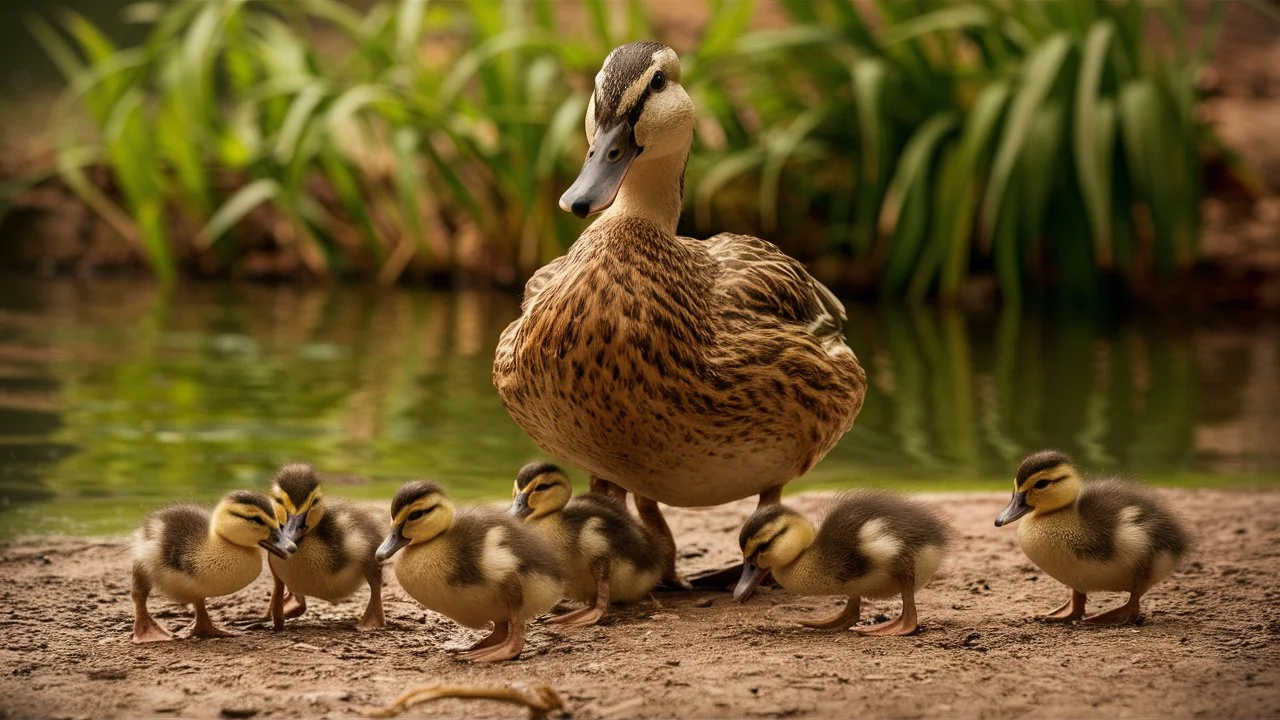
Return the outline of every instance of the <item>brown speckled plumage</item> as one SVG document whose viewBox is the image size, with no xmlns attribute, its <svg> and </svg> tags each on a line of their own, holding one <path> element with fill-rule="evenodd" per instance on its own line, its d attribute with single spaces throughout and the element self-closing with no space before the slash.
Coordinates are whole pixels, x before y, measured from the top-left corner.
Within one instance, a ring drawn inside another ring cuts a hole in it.
<svg viewBox="0 0 1280 720">
<path fill-rule="evenodd" d="M 844 310 L 837 299 L 793 259 L 768 242 L 749 236 L 722 234 L 705 241 L 676 237 L 640 217 L 602 218 L 586 230 L 565 256 L 547 265 L 527 283 L 521 316 L 504 331 L 495 356 L 494 383 L 511 416 L 542 448 L 595 475 L 662 502 L 687 506 L 717 504 L 765 491 L 805 473 L 848 431 L 861 407 L 866 385 L 865 373 L 843 339 Z"/>
</svg>

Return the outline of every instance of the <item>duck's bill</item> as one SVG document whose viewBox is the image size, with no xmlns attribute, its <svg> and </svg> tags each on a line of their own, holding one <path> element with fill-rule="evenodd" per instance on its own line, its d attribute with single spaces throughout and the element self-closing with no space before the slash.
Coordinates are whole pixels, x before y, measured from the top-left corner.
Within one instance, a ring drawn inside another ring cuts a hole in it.
<svg viewBox="0 0 1280 720">
<path fill-rule="evenodd" d="M 1033 510 L 1033 508 L 1026 503 L 1026 494 L 1015 492 L 1012 497 L 1009 503 L 995 520 L 995 526 L 999 527 L 1015 521 Z"/>
<path fill-rule="evenodd" d="M 295 543 L 303 537 L 309 529 L 306 524 L 306 513 L 299 513 L 287 517 L 286 522 L 282 529 L 284 535 L 295 542 Z"/>
<path fill-rule="evenodd" d="M 532 514 L 532 509 L 528 503 L 528 493 L 518 493 L 514 498 L 512 503 L 508 511 L 511 516 L 522 520 Z"/>
<path fill-rule="evenodd" d="M 743 572 L 733 592 L 734 601 L 742 602 L 750 598 L 755 590 L 768 575 L 769 571 L 761 568 L 753 561 L 749 560 L 743 562 Z"/>
<path fill-rule="evenodd" d="M 402 548 L 409 544 L 409 540 L 402 535 L 399 528 L 394 528 L 388 535 L 376 552 L 375 557 L 380 562 L 385 560 L 391 557 Z"/>
<path fill-rule="evenodd" d="M 287 559 L 291 554 L 297 550 L 297 544 L 281 529 L 276 527 L 266 539 L 259 541 L 258 545 L 274 556 L 283 559 Z"/>
<path fill-rule="evenodd" d="M 636 146 L 629 121 L 622 121 L 610 128 L 599 130 L 593 140 L 591 148 L 578 177 L 560 199 L 559 208 L 580 218 L 605 210 L 614 202 L 632 163 L 640 152 L 640 148 Z"/>
</svg>

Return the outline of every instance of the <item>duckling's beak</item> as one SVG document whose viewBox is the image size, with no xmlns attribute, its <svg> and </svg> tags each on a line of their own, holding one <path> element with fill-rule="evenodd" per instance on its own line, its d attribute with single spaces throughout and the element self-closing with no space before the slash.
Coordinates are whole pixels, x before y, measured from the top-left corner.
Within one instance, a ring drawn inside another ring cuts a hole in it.
<svg viewBox="0 0 1280 720">
<path fill-rule="evenodd" d="M 754 560 L 746 560 L 743 564 L 743 573 L 733 592 L 734 601 L 742 602 L 750 598 L 759 584 L 768 576 L 769 571 L 758 566 Z"/>
<path fill-rule="evenodd" d="M 304 536 L 309 529 L 306 524 L 306 513 L 301 513 L 288 516 L 282 531 L 285 535 L 296 543 Z"/>
<path fill-rule="evenodd" d="M 514 498 L 508 512 L 512 516 L 519 519 L 523 519 L 532 514 L 533 510 L 528 503 L 529 493 L 522 492 L 517 494 Z"/>
<path fill-rule="evenodd" d="M 391 557 L 402 548 L 409 544 L 410 541 L 401 534 L 401 528 L 397 526 L 390 532 L 376 552 L 375 557 L 377 561 L 381 562 Z"/>
<path fill-rule="evenodd" d="M 271 530 L 270 535 L 266 539 L 259 541 L 258 545 L 273 555 L 282 559 L 286 559 L 297 550 L 297 545 L 291 538 L 291 536 L 284 532 L 282 528 L 276 527 Z"/>
<path fill-rule="evenodd" d="M 559 200 L 559 208 L 580 218 L 605 210 L 613 203 L 632 163 L 642 150 L 635 143 L 630 121 L 622 120 L 611 127 L 598 130 L 579 175 L 575 181 Z"/>
<path fill-rule="evenodd" d="M 1012 497 L 1009 503 L 995 520 L 995 526 L 999 527 L 1017 520 L 1033 510 L 1031 506 L 1026 503 L 1026 492 L 1021 493 L 1015 492 Z"/>
</svg>

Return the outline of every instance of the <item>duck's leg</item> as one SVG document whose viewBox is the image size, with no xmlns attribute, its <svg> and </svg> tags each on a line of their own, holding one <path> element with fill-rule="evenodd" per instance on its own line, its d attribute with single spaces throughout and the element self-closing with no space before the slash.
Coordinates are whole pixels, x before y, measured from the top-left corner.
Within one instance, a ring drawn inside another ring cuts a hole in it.
<svg viewBox="0 0 1280 720">
<path fill-rule="evenodd" d="M 147 610 L 146 603 L 151 587 L 150 582 L 141 567 L 135 565 L 133 569 L 133 584 L 131 595 L 134 602 L 134 613 L 133 642 L 138 643 L 169 641 L 174 639 L 171 632 L 156 622 Z"/>
<path fill-rule="evenodd" d="M 206 638 L 233 637 L 239 634 L 218 628 L 212 621 L 209 615 L 203 598 L 197 600 L 193 603 L 196 615 L 196 620 L 190 634 L 191 637 Z"/>
<path fill-rule="evenodd" d="M 273 588 L 269 605 L 269 614 L 274 630 L 281 631 L 284 626 L 284 596 L 287 590 L 282 580 L 275 572 L 274 568 L 270 568 L 273 580 Z"/>
<path fill-rule="evenodd" d="M 783 486 L 779 485 L 768 489 L 760 494 L 758 499 L 757 510 L 767 505 L 779 504 L 781 501 Z"/>
<path fill-rule="evenodd" d="M 370 597 L 363 615 L 355 628 L 360 631 L 364 631 L 381 628 L 386 624 L 382 601 L 382 569 L 379 563 L 374 562 L 365 574 L 370 590 Z"/>
<path fill-rule="evenodd" d="M 1084 622 L 1098 624 L 1128 624 L 1136 622 L 1140 614 L 1139 609 L 1139 604 L 1141 596 L 1141 592 L 1131 591 L 1128 599 L 1123 605 L 1089 617 L 1084 618 Z"/>
<path fill-rule="evenodd" d="M 848 598 L 844 607 L 833 616 L 824 618 L 800 619 L 796 621 L 800 624 L 807 627 L 819 629 L 834 629 L 843 630 L 847 629 L 859 619 L 861 598 L 856 596 Z"/>
<path fill-rule="evenodd" d="M 643 496 L 634 494 L 637 512 L 642 523 L 650 529 L 659 543 L 666 566 L 661 584 L 668 589 L 691 590 L 693 586 L 685 580 L 676 568 L 676 544 L 672 533 L 662 514 L 657 502 Z"/>
<path fill-rule="evenodd" d="M 627 491 L 619 485 L 591 474 L 590 479 L 590 492 L 602 494 L 614 499 L 625 507 L 626 501 Z"/>
<path fill-rule="evenodd" d="M 562 624 L 566 627 L 585 627 L 597 624 L 607 613 L 610 602 L 610 581 L 607 566 L 604 573 L 597 575 L 597 595 L 592 605 L 549 619 L 548 623 Z"/>
<path fill-rule="evenodd" d="M 878 636 L 889 635 L 910 635 L 918 629 L 918 622 L 914 598 L 914 576 L 908 575 L 900 580 L 901 593 L 903 608 L 898 616 L 886 622 L 864 627 L 858 627 L 854 629 L 866 634 Z"/>
<path fill-rule="evenodd" d="M 523 649 L 524 641 L 525 624 L 523 619 L 518 617 L 512 617 L 509 621 L 502 623 L 510 628 L 504 641 L 500 645 L 459 656 L 474 662 L 492 662 L 508 660 L 517 657 Z"/>
<path fill-rule="evenodd" d="M 1071 599 L 1057 609 L 1041 618 L 1045 622 L 1070 622 L 1080 620 L 1084 615 L 1087 598 L 1087 594 L 1073 590 Z"/>
</svg>

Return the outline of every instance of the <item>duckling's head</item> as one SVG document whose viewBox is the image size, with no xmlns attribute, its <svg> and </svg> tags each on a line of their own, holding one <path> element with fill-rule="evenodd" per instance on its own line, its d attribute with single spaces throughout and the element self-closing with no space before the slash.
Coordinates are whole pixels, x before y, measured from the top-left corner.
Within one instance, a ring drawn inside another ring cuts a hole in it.
<svg viewBox="0 0 1280 720">
<path fill-rule="evenodd" d="M 448 530 L 452 524 L 454 515 L 454 506 L 437 483 L 419 480 L 407 483 L 399 490 L 393 500 L 391 509 L 392 529 L 377 551 L 376 556 L 379 561 L 387 559 L 406 546 L 417 543 L 426 543 Z"/>
<path fill-rule="evenodd" d="M 311 465 L 304 463 L 291 463 L 280 467 L 273 478 L 271 497 L 275 515 L 285 534 L 296 543 L 321 521 L 325 511 L 318 475 Z"/>
<path fill-rule="evenodd" d="M 297 549 L 296 544 L 283 532 L 269 500 L 259 493 L 246 490 L 240 490 L 227 494 L 214 509 L 212 521 L 212 532 L 227 541 L 245 547 L 260 546 L 279 558 L 286 558 Z"/>
<path fill-rule="evenodd" d="M 544 463 L 529 463 L 520 470 L 516 477 L 513 492 L 513 501 L 509 511 L 512 516 L 523 519 L 530 520 L 542 517 L 558 511 L 564 507 L 572 497 L 572 483 L 560 468 L 552 464 Z"/>
<path fill-rule="evenodd" d="M 656 42 L 646 41 L 619 46 L 608 55 L 595 79 L 595 85 L 586 113 L 585 126 L 589 150 L 580 175 L 560 199 L 560 208 L 581 218 L 605 210 L 612 204 L 632 166 L 676 155 L 686 159 L 692 145 L 695 115 L 692 101 L 681 85 L 681 66 L 678 56 L 671 48 Z"/>
<path fill-rule="evenodd" d="M 997 527 L 1010 523 L 1033 511 L 1043 515 L 1073 504 L 1079 495 L 1081 481 L 1070 457 L 1058 450 L 1043 450 L 1027 457 L 1021 464 L 1015 478 L 1015 488 L 1011 501 L 994 521 Z"/>
<path fill-rule="evenodd" d="M 814 542 L 815 536 L 812 524 L 796 511 L 779 504 L 762 506 L 746 521 L 740 533 L 739 543 L 743 553 L 743 574 L 734 591 L 735 600 L 742 601 L 748 598 L 772 568 L 789 566 Z"/>
</svg>

